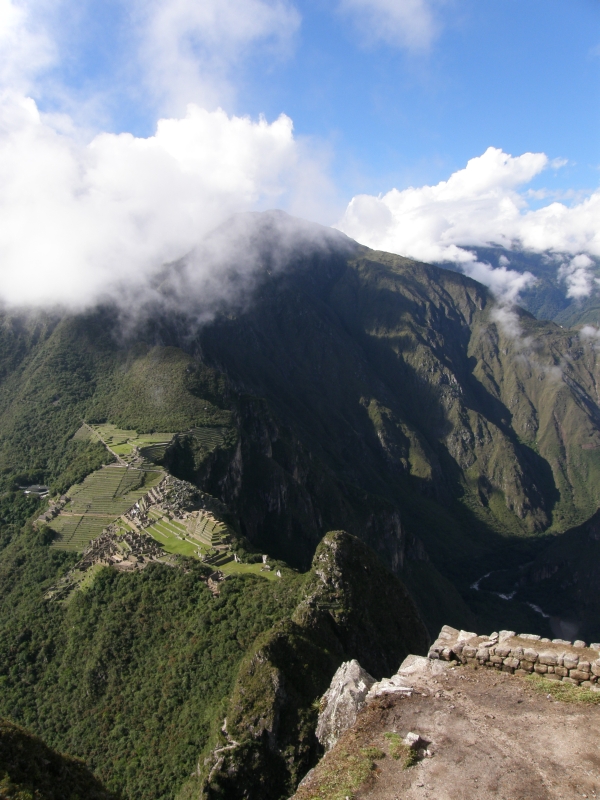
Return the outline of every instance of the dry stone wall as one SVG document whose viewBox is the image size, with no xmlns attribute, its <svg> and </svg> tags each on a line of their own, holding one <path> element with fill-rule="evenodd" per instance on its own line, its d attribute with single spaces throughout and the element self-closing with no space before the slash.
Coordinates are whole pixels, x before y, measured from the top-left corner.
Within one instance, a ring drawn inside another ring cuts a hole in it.
<svg viewBox="0 0 600 800">
<path fill-rule="evenodd" d="M 517 634 L 513 631 L 502 631 L 493 633 L 489 636 L 480 636 L 472 632 L 460 631 L 445 625 L 427 654 L 430 659 L 456 662 L 472 666 L 492 668 L 520 676 L 536 673 L 550 680 L 561 681 L 600 691 L 600 643 L 587 644 L 580 640 L 572 642 L 560 639 L 551 640 L 532 634 Z"/>
</svg>

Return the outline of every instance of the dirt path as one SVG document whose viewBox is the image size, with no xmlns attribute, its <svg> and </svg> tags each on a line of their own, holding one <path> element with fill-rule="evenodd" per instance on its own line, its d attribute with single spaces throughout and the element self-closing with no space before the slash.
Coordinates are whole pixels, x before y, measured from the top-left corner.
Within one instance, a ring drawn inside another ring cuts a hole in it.
<svg viewBox="0 0 600 800">
<path fill-rule="evenodd" d="M 126 467 L 128 466 L 127 462 L 122 459 L 106 442 L 101 436 L 100 434 L 84 421 L 82 421 L 84 426 L 95 436 L 116 459 L 119 465 Z"/>
<path fill-rule="evenodd" d="M 59 516 L 70 517 L 79 517 L 83 516 L 93 518 L 102 518 L 115 519 L 114 515 L 109 514 L 93 513 L 83 511 L 81 512 L 67 512 L 61 511 Z"/>
<path fill-rule="evenodd" d="M 345 735 L 359 735 L 361 747 L 374 745 L 389 753 L 389 746 L 383 733 L 395 731 L 403 737 L 413 731 L 429 742 L 433 755 L 404 770 L 402 762 L 387 756 L 378 760 L 372 779 L 352 796 L 358 800 L 420 800 L 425 797 L 440 800 L 551 800 L 597 797 L 600 792 L 600 706 L 559 702 L 535 691 L 525 680 L 491 670 L 458 668 L 436 677 L 418 676 L 407 682 L 418 690 L 410 697 L 383 695 L 361 712 L 356 727 Z M 343 736 L 334 751 L 345 745 Z"/>
</svg>

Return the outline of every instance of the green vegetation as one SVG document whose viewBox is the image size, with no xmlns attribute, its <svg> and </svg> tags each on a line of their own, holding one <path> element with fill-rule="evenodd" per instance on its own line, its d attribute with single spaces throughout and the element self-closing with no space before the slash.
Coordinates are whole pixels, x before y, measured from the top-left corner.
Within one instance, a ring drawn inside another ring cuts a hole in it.
<svg viewBox="0 0 600 800">
<path fill-rule="evenodd" d="M 155 523 L 146 529 L 146 532 L 154 538 L 163 548 L 166 552 L 183 556 L 197 558 L 199 550 L 199 546 L 197 543 L 184 539 L 185 527 L 177 523 L 161 519 L 161 521 Z"/>
<path fill-rule="evenodd" d="M 42 736 L 50 746 L 84 759 L 112 791 L 121 791 L 128 798 L 170 798 L 196 767 L 199 756 L 222 717 L 223 704 L 230 693 L 240 661 L 259 635 L 293 612 L 304 579 L 290 572 L 276 582 L 268 582 L 252 575 L 233 577 L 222 584 L 220 596 L 215 598 L 206 586 L 206 570 L 198 562 L 186 561 L 183 569 L 154 563 L 138 574 L 126 574 L 102 567 L 85 591 L 75 593 L 68 604 L 46 603 L 42 599 L 49 586 L 74 563 L 72 554 L 48 547 L 41 533 L 28 529 L 6 546 L 0 566 L 0 712 Z"/>
<path fill-rule="evenodd" d="M 205 384 L 211 382 L 211 371 L 194 362 L 188 355 L 173 347 L 160 347 L 150 348 L 141 344 L 132 349 L 111 377 L 112 385 L 103 387 L 103 391 L 89 407 L 89 420 L 101 422 L 109 419 L 122 429 L 135 429 L 140 435 L 162 431 L 187 431 L 194 427 L 213 426 L 228 427 L 231 423 L 231 413 L 219 407 L 197 391 Z"/>
<path fill-rule="evenodd" d="M 355 792 L 366 784 L 371 777 L 377 761 L 386 755 L 377 747 L 361 747 L 353 733 L 347 733 L 335 749 L 327 753 L 316 769 L 309 787 L 301 787 L 296 794 L 297 800 L 345 800 L 349 797 L 353 797 Z"/>
<path fill-rule="evenodd" d="M 406 745 L 399 734 L 392 732 L 385 732 L 384 737 L 388 743 L 389 753 L 394 759 L 403 761 L 403 769 L 409 768 L 418 762 L 418 755 L 417 751 Z"/>
<path fill-rule="evenodd" d="M 79 800 L 109 800 L 113 797 L 91 773 L 82 761 L 56 752 L 50 748 L 42 741 L 25 730 L 4 719 L 0 719 L 0 796 L 5 800 Z"/>
<path fill-rule="evenodd" d="M 209 758 L 197 779 L 192 779 L 182 791 L 181 800 L 197 797 L 203 788 L 211 798 L 242 799 L 245 791 L 261 797 L 279 798 L 290 795 L 305 772 L 314 765 L 320 753 L 320 747 L 314 734 L 319 706 L 314 702 L 324 694 L 335 671 L 342 661 L 355 658 L 375 677 L 392 674 L 408 652 L 424 652 L 427 646 L 426 632 L 403 586 L 360 541 L 344 532 L 328 532 L 316 550 L 311 571 L 305 576 L 302 596 L 293 614 L 259 637 L 242 661 L 224 714 L 227 718 L 229 735 L 239 744 L 236 748 Z M 227 740 L 217 733 L 213 745 L 224 746 Z M 265 730 L 270 732 L 268 740 L 262 735 Z M 211 781 L 207 786 L 207 777 L 212 769 Z"/>
<path fill-rule="evenodd" d="M 230 561 L 219 566 L 219 570 L 226 575 L 256 575 L 271 581 L 278 581 L 279 579 L 274 568 L 270 570 L 263 570 L 261 562 L 252 564 Z M 282 576 L 289 571 L 282 567 L 280 571 L 282 572 Z"/>
<path fill-rule="evenodd" d="M 141 456 L 144 462 L 151 463 L 157 463 L 163 460 L 167 448 L 173 440 L 174 434 L 168 433 L 154 432 L 138 435 L 137 431 L 131 430 L 122 430 L 111 424 L 106 423 L 88 426 L 84 425 L 76 434 L 75 437 L 88 435 L 91 439 L 97 438 L 105 444 L 108 448 L 126 461 L 132 463 L 137 453 Z"/>
<path fill-rule="evenodd" d="M 600 704 L 600 692 L 595 691 L 559 681 L 551 681 L 534 674 L 525 679 L 536 691 L 543 694 L 550 695 L 556 700 L 572 703 Z"/>
</svg>

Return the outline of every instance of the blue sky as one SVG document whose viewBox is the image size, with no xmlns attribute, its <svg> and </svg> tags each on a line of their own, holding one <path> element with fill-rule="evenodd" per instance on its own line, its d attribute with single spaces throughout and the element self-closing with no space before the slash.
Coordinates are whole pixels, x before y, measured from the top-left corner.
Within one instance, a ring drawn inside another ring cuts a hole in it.
<svg viewBox="0 0 600 800">
<path fill-rule="evenodd" d="M 251 114 L 264 109 L 271 115 L 282 109 L 292 116 L 299 134 L 318 135 L 332 142 L 336 158 L 336 173 L 348 193 L 385 191 L 392 186 L 438 182 L 492 145 L 515 155 L 528 151 L 544 151 L 552 158 L 568 158 L 569 166 L 552 179 L 554 185 L 585 190 L 598 186 L 600 162 L 600 4 L 586 0 L 563 1 L 555 0 L 501 1 L 449 3 L 438 12 L 440 32 L 428 48 L 417 52 L 382 42 L 361 46 L 360 33 L 338 15 L 317 10 L 323 4 L 309 3 L 301 7 L 304 21 L 297 52 L 282 73 L 261 85 L 254 84 L 250 94 Z"/>
<path fill-rule="evenodd" d="M 0 294 L 15 301 L 32 291 L 17 278 L 31 262 L 40 263 L 40 294 L 61 297 L 75 281 L 80 297 L 90 297 L 112 277 L 113 264 L 131 264 L 137 276 L 193 247 L 205 232 L 234 211 L 277 207 L 340 228 L 364 243 L 424 259 L 469 261 L 461 245 L 495 242 L 580 257 L 600 257 L 600 0 L 495 0 L 103 0 L 0 0 L 0 220 Z"/>
<path fill-rule="evenodd" d="M 544 176 L 546 184 L 565 189 L 590 190 L 598 186 L 600 173 L 600 3 L 596 0 L 543 0 L 482 2 L 474 0 L 455 0 L 431 5 L 435 29 L 432 38 L 413 47 L 399 36 L 371 40 L 363 34 L 371 20 L 339 9 L 334 2 L 295 2 L 300 22 L 282 44 L 260 38 L 227 73 L 233 90 L 216 99 L 228 112 L 275 119 L 282 111 L 292 118 L 297 136 L 314 138 L 329 149 L 336 183 L 344 194 L 378 193 L 395 186 L 438 182 L 492 145 L 516 156 L 531 150 L 569 161 L 565 168 Z M 127 4 L 110 0 L 80 5 L 74 16 L 72 4 L 65 4 L 56 25 L 62 53 L 53 74 L 80 99 L 102 98 L 103 121 L 108 129 L 146 136 L 153 132 L 157 117 L 165 110 L 138 88 L 139 73 L 128 59 L 138 43 Z M 56 105 L 56 98 L 40 95 L 41 107 Z M 186 101 L 202 103 L 203 98 L 192 91 Z"/>
</svg>

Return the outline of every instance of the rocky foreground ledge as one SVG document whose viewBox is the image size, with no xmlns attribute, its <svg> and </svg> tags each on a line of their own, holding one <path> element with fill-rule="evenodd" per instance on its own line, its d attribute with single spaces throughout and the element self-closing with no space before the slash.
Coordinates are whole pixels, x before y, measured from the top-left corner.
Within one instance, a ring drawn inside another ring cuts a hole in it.
<svg viewBox="0 0 600 800">
<path fill-rule="evenodd" d="M 600 761 L 597 744 L 600 739 L 600 706 L 592 702 L 568 702 L 557 697 L 571 694 L 570 701 L 584 695 L 595 698 L 599 649 L 579 642 L 547 641 L 503 631 L 488 638 L 444 626 L 428 657 L 408 656 L 393 677 L 377 682 L 354 660 L 341 665 L 321 701 L 317 735 L 327 752 L 320 762 L 303 780 L 292 800 L 332 800 L 341 796 L 358 800 L 416 800 L 422 798 L 444 800 L 549 800 L 600 797 Z M 537 673 L 539 679 L 518 679 Z M 539 667 L 552 667 L 554 672 L 540 671 Z M 566 676 L 556 672 L 557 668 L 569 671 Z M 572 669 L 586 678 L 570 675 Z M 578 656 L 574 667 L 568 659 Z M 562 688 L 558 681 L 572 685 Z M 549 677 L 553 684 L 541 682 Z"/>
</svg>

